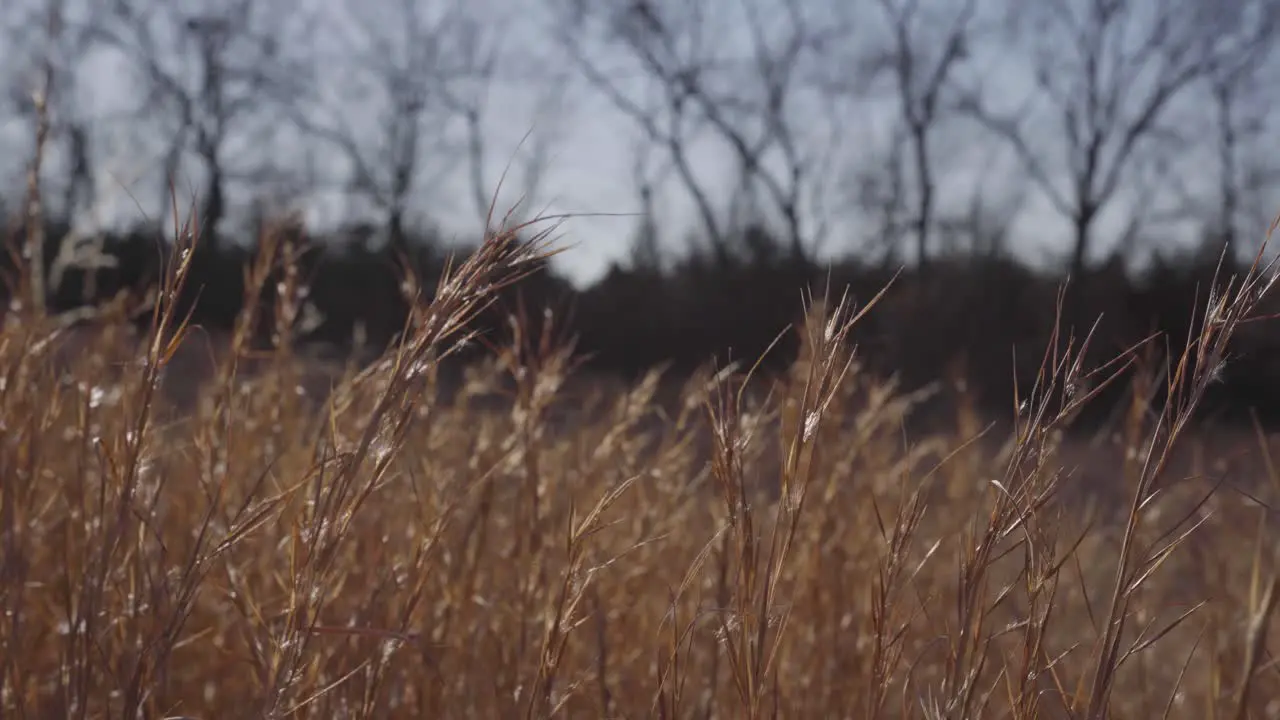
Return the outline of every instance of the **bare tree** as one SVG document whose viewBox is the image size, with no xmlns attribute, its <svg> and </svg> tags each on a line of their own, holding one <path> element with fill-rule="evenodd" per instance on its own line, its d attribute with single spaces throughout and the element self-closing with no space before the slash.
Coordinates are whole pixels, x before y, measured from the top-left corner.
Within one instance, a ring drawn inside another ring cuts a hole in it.
<svg viewBox="0 0 1280 720">
<path fill-rule="evenodd" d="M 887 27 L 880 43 L 854 62 L 854 72 L 836 55 L 836 74 L 824 84 L 837 93 L 860 96 L 869 91 L 878 96 L 875 86 L 886 83 L 904 132 L 893 140 L 905 153 L 895 153 L 894 162 L 907 163 L 907 167 L 893 167 L 889 171 L 909 194 L 911 232 L 914 236 L 916 260 L 921 271 L 927 267 L 936 212 L 939 163 L 934 152 L 938 134 L 951 109 L 946 101 L 958 68 L 968 58 L 978 5 L 977 0 L 961 0 L 956 3 L 924 3 L 919 0 L 875 0 L 875 4 Z"/>
<path fill-rule="evenodd" d="M 286 56 L 286 49 L 298 44 L 293 36 L 294 22 L 304 22 L 309 16 L 298 7 L 264 0 L 223 0 L 195 5 L 157 0 L 110 0 L 110 18 L 98 26 L 98 36 L 122 52 L 139 71 L 144 90 L 137 116 L 142 122 L 159 116 L 169 134 L 163 194 L 179 169 L 183 155 L 191 149 L 204 167 L 206 178 L 200 220 L 207 234 L 206 247 L 216 248 L 216 231 L 227 213 L 228 182 L 259 177 L 270 162 L 261 151 L 231 155 L 235 143 L 253 138 L 249 145 L 267 145 L 276 125 L 272 116 L 273 104 L 289 93 L 298 66 Z"/>
<path fill-rule="evenodd" d="M 486 132 L 489 92 L 499 69 L 500 38 L 463 2 L 433 5 L 409 0 L 347 1 L 341 7 L 331 63 L 322 58 L 305 100 L 294 107 L 293 118 L 305 132 L 339 151 L 348 168 L 348 190 L 379 214 L 391 246 L 403 249 L 407 242 L 406 222 L 415 197 L 436 192 L 440 183 L 469 161 L 468 186 L 470 198 L 483 217 L 490 204 L 491 190 L 484 168 L 487 161 Z M 536 182 L 538 157 L 530 163 L 525 181 Z"/>
<path fill-rule="evenodd" d="M 660 247 L 660 236 L 656 221 L 656 204 L 654 196 L 658 175 L 652 167 L 653 145 L 647 142 L 639 142 L 632 153 L 631 179 L 640 204 L 640 221 L 632 240 L 629 254 L 631 269 L 645 273 L 656 273 L 662 269 L 662 261 Z"/>
<path fill-rule="evenodd" d="M 899 263 L 901 250 L 909 236 L 910 214 L 905 168 L 908 164 L 905 160 L 907 142 L 903 128 L 895 128 L 888 142 L 879 148 L 873 148 L 865 152 L 858 162 L 846 169 L 842 184 L 850 190 L 850 197 L 860 216 L 857 226 L 865 230 L 859 244 L 883 269 Z"/>
<path fill-rule="evenodd" d="M 1144 152 L 1175 152 L 1177 134 L 1163 123 L 1169 111 L 1211 73 L 1250 52 L 1270 34 L 1263 26 L 1226 40 L 1202 31 L 1209 5 L 1200 0 L 1046 0 L 1034 3 L 1010 1 L 1010 28 L 1026 41 L 1037 99 L 1049 106 L 1044 114 L 1032 114 L 1029 107 L 1011 115 L 998 112 L 976 88 L 964 101 L 962 106 L 1012 149 L 1034 183 L 1073 227 L 1069 271 L 1079 280 L 1086 273 L 1100 215 L 1120 195 L 1131 169 Z"/>
<path fill-rule="evenodd" d="M 80 63 L 84 56 L 85 22 L 68 22 L 67 0 L 40 0 L 29 4 L 13 4 L 6 8 L 4 35 L 7 41 L 8 58 L 18 72 L 7 79 L 11 103 L 18 117 L 30 123 L 33 142 L 26 173 L 25 242 L 21 253 L 29 269 L 27 294 L 35 312 L 44 314 L 48 291 L 47 239 L 45 231 L 48 215 L 55 214 L 70 220 L 92 201 L 93 188 L 89 152 L 89 119 L 75 103 L 74 92 Z M 60 154 L 65 163 L 63 202 L 50 213 L 49 193 L 51 160 L 58 160 Z"/>
<path fill-rule="evenodd" d="M 32 94 L 35 128 L 33 155 L 28 165 L 26 211 L 26 243 L 23 256 L 28 265 L 29 291 L 33 310 L 39 318 L 45 314 L 47 297 L 46 282 L 45 242 L 43 200 L 41 189 L 42 177 L 41 171 L 50 128 L 49 99 L 54 92 L 57 70 L 53 47 L 62 30 L 63 4 L 55 1 L 46 8 L 46 46 L 40 72 L 41 79 Z"/>
<path fill-rule="evenodd" d="M 955 254 L 979 261 L 989 261 L 1005 257 L 1008 250 L 1011 227 L 1022 202 L 1021 193 L 1015 192 L 1000 194 L 991 192 L 985 183 L 980 183 L 969 195 L 968 202 L 962 211 L 940 218 L 938 222 L 938 234 L 944 242 L 944 247 Z"/>
<path fill-rule="evenodd" d="M 491 221 L 497 181 L 488 171 L 491 154 L 491 136 L 486 122 L 495 116 L 491 102 L 495 91 L 501 90 L 502 102 L 509 103 L 513 94 L 530 95 L 532 102 L 531 125 L 522 139 L 516 156 L 510 158 L 507 168 L 516 170 L 521 202 L 508 215 L 517 223 L 530 217 L 543 185 L 551 150 L 563 136 L 560 127 L 569 102 L 569 73 L 567 69 L 553 67 L 544 56 L 527 48 L 514 47 L 507 38 L 515 34 L 509 24 L 521 19 L 511 16 L 486 28 L 473 21 L 467 29 L 469 37 L 465 45 L 477 60 L 470 65 L 475 70 L 442 87 L 444 103 L 463 121 L 466 136 L 467 174 L 472 203 L 482 225 Z"/>
<path fill-rule="evenodd" d="M 717 182 L 696 173 L 695 144 L 713 138 L 730 151 L 736 166 L 738 191 L 758 200 L 756 211 L 780 219 L 792 258 L 807 258 L 814 240 L 805 222 L 804 209 L 816 159 L 807 152 L 801 115 L 805 63 L 835 35 L 806 16 L 798 0 L 744 0 L 737 5 L 709 0 L 635 0 L 625 6 L 591 10 L 581 3 L 568 3 L 562 10 L 565 19 L 556 25 L 559 40 L 588 83 L 640 129 L 649 142 L 660 148 L 670 161 L 677 180 L 695 204 L 701 225 L 719 262 L 729 261 L 729 235 L 723 214 L 716 209 Z M 620 59 L 624 67 L 609 67 Z"/>
<path fill-rule="evenodd" d="M 88 42 L 94 20 L 94 5 L 78 8 L 80 13 L 69 13 L 67 0 L 39 0 L 26 7 L 16 3 L 9 9 L 28 12 L 14 17 L 14 25 L 5 32 L 12 62 L 14 51 L 26 44 L 32 47 L 32 60 L 30 73 L 11 78 L 10 93 L 14 109 L 34 127 L 40 122 L 38 104 L 32 89 L 40 85 L 47 127 L 47 145 L 61 166 L 57 184 L 61 184 L 59 214 L 70 220 L 93 205 L 94 197 L 92 143 L 94 118 L 78 104 L 75 97 L 81 66 L 92 44 Z"/>
<path fill-rule="evenodd" d="M 1218 169 L 1217 207 L 1212 223 L 1219 250 L 1234 258 L 1251 196 L 1255 197 L 1280 183 L 1280 165 L 1268 150 L 1270 140 L 1280 128 L 1275 126 L 1273 117 L 1276 106 L 1275 83 L 1280 77 L 1274 46 L 1280 4 L 1274 0 L 1243 0 L 1228 4 L 1235 12 L 1229 15 L 1222 6 L 1215 8 L 1208 1 L 1207 13 L 1217 11 L 1218 22 L 1206 27 L 1206 32 L 1238 41 L 1238 35 L 1253 36 L 1262 28 L 1271 35 L 1244 46 L 1244 51 L 1215 67 L 1208 77 Z"/>
</svg>

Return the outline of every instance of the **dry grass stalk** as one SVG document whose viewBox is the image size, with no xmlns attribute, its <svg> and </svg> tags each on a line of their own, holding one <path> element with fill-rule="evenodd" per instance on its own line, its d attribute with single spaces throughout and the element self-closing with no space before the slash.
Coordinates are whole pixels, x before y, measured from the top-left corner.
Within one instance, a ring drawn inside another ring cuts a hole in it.
<svg viewBox="0 0 1280 720">
<path fill-rule="evenodd" d="M 122 311 L 74 333 L 57 319 L 4 322 L 0 341 L 0 706 L 26 717 L 551 717 L 1263 717 L 1280 686 L 1271 657 L 1276 576 L 1269 508 L 1280 488 L 1262 435 L 1257 458 L 1274 485 L 1227 494 L 1219 481 L 1180 478 L 1174 449 L 1191 440 L 1192 416 L 1236 332 L 1275 282 L 1277 268 L 1257 262 L 1244 278 L 1218 282 L 1197 330 L 1161 375 L 1152 371 L 1152 342 L 1093 369 L 1084 366 L 1091 339 L 1055 328 L 1034 387 L 1021 389 L 1012 432 L 1002 444 L 963 410 L 954 430 L 908 440 L 901 430 L 920 398 L 863 372 L 852 349 L 857 320 L 876 303 L 809 302 L 801 360 L 766 396 L 752 372 L 707 369 L 685 383 L 672 403 L 660 369 L 622 391 L 578 374 L 578 357 L 553 316 L 513 315 L 507 340 L 490 339 L 491 361 L 472 367 L 454 403 L 440 403 L 438 362 L 472 337 L 467 323 L 492 303 L 496 291 L 537 268 L 550 253 L 545 232 L 517 242 L 525 227 L 495 231 L 426 298 L 411 276 L 403 285 L 414 306 L 400 341 L 367 369 L 349 368 L 324 398 L 303 389 L 314 368 L 292 346 L 307 294 L 292 234 L 268 233 L 247 273 L 245 307 L 194 410 L 177 418 L 164 411 L 164 384 L 181 381 L 179 357 L 197 336 L 178 310 L 199 236 L 195 217 L 176 237 L 144 343 L 131 341 Z M 1129 495 L 1122 513 L 1088 512 L 1067 439 L 1074 417 L 1142 357 L 1113 483 Z"/>
</svg>

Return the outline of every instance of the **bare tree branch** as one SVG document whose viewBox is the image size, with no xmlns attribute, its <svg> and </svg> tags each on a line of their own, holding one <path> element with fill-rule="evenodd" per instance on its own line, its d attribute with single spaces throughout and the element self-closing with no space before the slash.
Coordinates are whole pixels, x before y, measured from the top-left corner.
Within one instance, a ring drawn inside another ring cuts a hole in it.
<svg viewBox="0 0 1280 720">
<path fill-rule="evenodd" d="M 569 71 L 565 67 L 548 71 L 548 60 L 527 48 L 515 46 L 508 38 L 517 34 L 516 18 L 505 18 L 497 22 L 483 25 L 475 21 L 468 27 L 465 46 L 470 54 L 469 70 L 462 82 L 447 84 L 443 90 L 443 98 L 447 107 L 462 120 L 465 127 L 467 166 L 472 204 L 482 225 L 490 221 L 497 181 L 486 172 L 491 159 L 486 122 L 505 106 L 490 104 L 494 91 L 500 88 L 531 96 L 531 124 L 507 166 L 517 166 L 521 201 L 507 220 L 518 223 L 532 216 L 534 203 L 538 203 L 551 149 L 564 136 L 559 131 L 569 98 Z"/>
<path fill-rule="evenodd" d="M 1046 103 L 1053 134 L 1035 133 L 1046 124 L 1023 113 L 1003 114 L 992 110 L 989 100 L 973 90 L 960 105 L 1014 151 L 1031 178 L 1058 211 L 1070 220 L 1074 230 L 1070 266 L 1073 277 L 1083 276 L 1095 241 L 1097 219 L 1118 195 L 1137 154 L 1166 134 L 1160 119 L 1210 73 L 1254 52 L 1265 36 L 1261 29 L 1227 43 L 1203 31 L 1204 15 L 1195 0 L 1152 3 L 1136 0 L 1046 0 L 1041 3 L 1011 3 L 1011 26 L 1035 45 L 1029 49 L 1037 97 Z M 1052 161 L 1040 148 L 1053 141 L 1061 148 L 1060 163 Z"/>
<path fill-rule="evenodd" d="M 621 82 L 600 69 L 597 59 L 592 57 L 578 33 L 567 33 L 564 29 L 579 30 L 575 24 L 562 23 L 559 37 L 571 60 L 593 88 L 599 92 L 618 110 L 640 128 L 649 141 L 663 148 L 683 186 L 693 199 L 709 242 L 720 263 L 728 262 L 727 237 L 707 190 L 694 171 L 689 148 L 700 127 L 706 123 L 691 115 L 683 88 L 662 82 L 657 88 L 657 98 L 650 102 L 634 99 Z M 645 5 L 638 5 L 637 15 L 647 23 L 661 27 Z M 585 13 L 576 13 L 572 15 L 584 19 Z"/>
<path fill-rule="evenodd" d="M 1265 143 L 1279 128 L 1269 126 L 1277 98 L 1274 92 L 1275 83 L 1279 78 L 1274 42 L 1280 19 L 1280 3 L 1273 0 L 1246 0 L 1234 5 L 1240 16 L 1224 19 L 1220 26 L 1207 30 L 1236 43 L 1241 43 L 1240 34 L 1255 35 L 1261 29 L 1266 31 L 1265 41 L 1244 44 L 1243 51 L 1214 69 L 1209 78 L 1218 171 L 1217 205 L 1211 222 L 1218 247 L 1214 249 L 1234 258 L 1249 197 L 1263 194 L 1278 181 L 1275 175 L 1280 166 L 1268 152 L 1248 152 L 1263 149 L 1258 143 Z M 1248 163 L 1256 168 L 1259 161 L 1270 164 L 1274 172 L 1247 172 L 1244 166 Z M 1206 0 L 1206 12 L 1222 10 Z"/>
<path fill-rule="evenodd" d="M 61 161 L 62 167 L 56 182 L 61 182 L 61 204 L 52 208 L 54 212 L 70 220 L 93 205 L 94 199 L 92 143 L 95 118 L 90 118 L 74 99 L 80 66 L 91 46 L 88 40 L 95 17 L 74 17 L 67 13 L 65 0 L 40 0 L 28 7 L 18 4 L 10 5 L 12 26 L 3 30 L 7 47 L 6 58 L 18 72 L 7 78 L 10 103 L 17 116 L 35 125 L 38 121 L 38 114 L 32 91 L 37 85 L 48 84 L 40 79 L 51 71 L 57 80 L 49 85 L 43 95 L 48 148 L 53 159 Z M 29 68 L 19 58 L 24 45 L 30 48 L 32 61 Z M 50 17 L 59 18 L 51 26 Z M 30 75 L 22 74 L 29 69 Z"/>
<path fill-rule="evenodd" d="M 908 183 L 912 216 L 909 222 L 914 235 L 916 259 L 921 270 L 927 267 L 936 212 L 939 164 L 932 151 L 939 132 L 951 109 L 943 101 L 953 84 L 957 69 L 968 59 L 978 5 L 977 0 L 963 0 L 945 10 L 933 5 L 925 6 L 916 0 L 874 0 L 888 30 L 880 44 L 853 63 L 859 72 L 849 75 L 846 62 L 839 62 L 825 83 L 832 91 L 845 95 L 860 95 L 883 78 L 889 80 L 898 119 L 905 131 L 897 141 L 904 143 L 906 152 L 898 161 L 909 162 L 910 168 L 892 168 L 900 183 Z"/>
<path fill-rule="evenodd" d="M 141 73 L 145 91 L 138 112 L 139 119 L 153 119 L 158 111 L 168 114 L 172 132 L 166 162 L 167 170 L 175 172 L 182 156 L 189 147 L 202 162 L 207 175 L 201 220 L 210 236 L 206 245 L 216 247 L 216 230 L 225 215 L 227 183 L 236 175 L 236 160 L 227 156 L 237 135 L 251 131 L 255 124 L 268 123 L 266 107 L 296 92 L 295 76 L 299 66 L 284 51 L 291 46 L 291 22 L 307 23 L 311 17 L 295 6 L 287 8 L 260 0 L 232 0 L 191 9 L 160 0 L 109 0 L 110 19 L 95 26 L 95 36 L 121 51 Z M 254 153 L 252 161 L 263 162 L 262 153 Z M 164 178 L 165 190 L 173 177 Z"/>
<path fill-rule="evenodd" d="M 31 309 L 39 319 L 46 315 L 47 292 L 47 269 L 45 259 L 45 217 L 43 204 L 41 171 L 50 130 L 49 113 L 49 99 L 53 94 L 58 75 L 53 54 L 53 45 L 62 32 L 63 4 L 55 0 L 46 8 L 46 46 L 41 68 L 41 82 L 32 94 L 35 122 L 34 152 L 27 169 L 26 228 L 26 244 L 22 253 L 27 266 L 25 277 L 29 285 Z"/>
<path fill-rule="evenodd" d="M 405 223 L 414 198 L 467 162 L 471 202 L 487 211 L 492 195 L 483 167 L 487 159 L 484 121 L 489 111 L 488 95 L 497 73 L 501 47 L 500 35 L 492 32 L 462 2 L 431 6 L 412 0 L 378 0 L 372 3 L 348 1 L 339 20 L 340 40 L 335 51 L 346 64 L 346 71 L 330 72 L 328 64 L 318 63 L 306 97 L 290 109 L 290 117 L 304 132 L 339 151 L 349 167 L 349 190 L 372 205 L 381 216 L 390 244 L 399 247 L 407 242 Z"/>
<path fill-rule="evenodd" d="M 736 163 L 742 187 L 758 187 L 781 221 L 792 257 L 807 258 L 812 241 L 804 222 L 803 207 L 815 158 L 803 152 L 802 125 L 796 118 L 802 66 L 829 36 L 803 14 L 797 1 L 779 0 L 762 7 L 751 0 L 741 0 L 741 16 L 736 18 L 727 5 L 703 0 L 691 3 L 637 1 L 624 8 L 587 19 L 599 47 L 591 53 L 589 30 L 579 31 L 567 22 L 558 24 L 560 41 L 571 59 L 591 85 L 668 156 L 681 184 L 694 202 L 704 229 L 720 262 L 729 260 L 728 234 L 713 201 L 713 183 L 696 175 L 691 158 L 693 145 L 701 138 L 714 138 L 728 147 Z M 603 69 L 609 55 L 624 57 L 636 75 Z M 737 55 L 725 35 L 739 33 L 747 57 Z M 646 90 L 656 96 L 650 103 L 639 98 Z"/>
</svg>

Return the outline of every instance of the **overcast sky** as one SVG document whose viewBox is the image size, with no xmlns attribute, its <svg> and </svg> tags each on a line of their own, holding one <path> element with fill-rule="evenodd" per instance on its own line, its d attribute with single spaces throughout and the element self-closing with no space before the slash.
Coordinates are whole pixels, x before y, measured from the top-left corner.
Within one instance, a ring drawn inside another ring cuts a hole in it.
<svg viewBox="0 0 1280 720">
<path fill-rule="evenodd" d="M 537 0 L 477 0 L 486 4 L 485 15 L 507 21 L 510 52 L 522 62 L 504 70 L 504 79 L 491 92 L 485 123 L 489 157 L 484 175 L 494 184 L 528 132 L 539 138 L 553 134 L 537 208 L 555 213 L 625 215 L 639 210 L 631 170 L 637 132 L 632 123 L 581 82 L 573 81 L 558 115 L 536 112 L 560 60 Z M 157 211 L 159 170 L 163 156 L 163 123 L 137 120 L 136 74 L 118 52 L 102 49 L 85 58 L 76 86 L 77 108 L 97 119 L 94 151 L 98 169 L 99 216 L 95 220 L 117 225 Z M 986 138 L 974 127 L 956 123 L 936 150 L 946 167 L 941 189 L 942 207 L 958 208 L 979 188 L 997 204 L 1028 184 L 1008 149 Z M 894 104 L 888 99 L 865 103 L 834 120 L 815 118 L 810 141 L 841 158 L 836 170 L 871 166 L 883 161 L 886 141 L 893 128 Z M 573 217 L 561 227 L 562 240 L 575 246 L 560 259 L 560 267 L 581 283 L 596 278 L 627 249 L 635 217 Z M 321 146 L 306 145 L 277 117 L 267 142 L 245 138 L 233 152 L 237 157 L 315 168 L 322 178 L 338 179 L 347 172 L 339 154 Z M 423 190 L 418 208 L 459 239 L 470 239 L 478 227 L 464 166 Z M 1015 227 L 1022 253 L 1034 261 L 1063 250 L 1068 226 L 1039 193 L 1027 193 Z M 1000 90 L 1011 107 L 1031 97 L 1032 85 L 1024 63 L 1013 62 L 997 43 L 973 48 L 974 59 L 964 73 Z M 0 113 L 0 174 L 11 198 L 20 186 L 22 164 L 29 158 L 30 127 L 7 112 Z M 667 239 L 674 242 L 694 226 L 691 200 L 670 183 L 657 198 Z M 340 221 L 355 209 L 340 192 L 313 192 L 306 200 L 308 216 L 319 225 Z M 1185 174 L 1184 190 L 1208 193 L 1216 183 L 1204 153 L 1191 153 L 1170 168 Z M 705 142 L 694 152 L 698 172 L 708 178 L 729 178 L 729 156 Z M 860 226 L 850 213 L 836 213 L 833 237 L 822 250 L 829 254 L 848 250 Z M 1103 220 L 1103 239 L 1123 225 L 1134 200 L 1124 197 Z M 867 5 L 859 37 L 870 45 L 885 31 L 871 5 Z M 188 193 L 200 186 L 202 169 L 192 162 L 182 168 Z M 510 204 L 520 190 L 518 168 L 500 204 Z M 0 66 L 15 67 L 13 47 L 0 50 Z M 340 11 L 341 0 L 312 0 L 328 11 Z M 1177 242 L 1186 235 L 1171 227 L 1160 242 Z M 323 45 L 324 25 L 309 31 L 318 48 Z M 341 71 L 341 58 L 330 58 L 335 78 Z M 1056 147 L 1048 137 L 1044 150 L 1051 156 Z"/>
</svg>

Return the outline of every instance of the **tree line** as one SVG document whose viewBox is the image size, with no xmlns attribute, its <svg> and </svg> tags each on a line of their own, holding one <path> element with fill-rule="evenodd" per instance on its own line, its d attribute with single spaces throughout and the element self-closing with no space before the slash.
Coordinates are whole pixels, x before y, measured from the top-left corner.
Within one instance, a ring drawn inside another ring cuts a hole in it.
<svg viewBox="0 0 1280 720">
<path fill-rule="evenodd" d="M 597 363 L 629 372 L 662 359 L 689 365 L 730 350 L 741 357 L 762 351 L 796 314 L 799 287 L 839 280 L 865 295 L 906 266 L 899 304 L 870 336 L 869 356 L 918 385 L 940 375 L 943 361 L 967 353 L 967 367 L 990 370 L 993 405 L 1006 400 L 1010 349 L 1043 336 L 1059 282 L 1070 277 L 1071 315 L 1083 323 L 1103 309 L 1112 347 L 1159 327 L 1177 329 L 1192 321 L 1190 300 L 1219 255 L 1245 260 L 1277 208 L 1280 165 L 1267 143 L 1275 134 L 1277 0 L 1044 0 L 857 0 L 632 0 L 602 3 L 562 0 L 275 2 L 268 0 L 15 0 L 0 10 L 4 41 L 0 134 L 9 140 L 11 180 L 3 207 L 20 262 L 42 268 L 28 300 L 65 308 L 146 279 L 157 239 L 186 211 L 171 193 L 181 185 L 196 202 L 208 275 L 200 310 L 215 324 L 236 307 L 238 266 L 269 219 L 302 209 L 327 221 L 303 230 L 315 247 L 313 298 L 331 343 L 346 343 L 357 325 L 382 342 L 398 329 L 396 258 L 408 258 L 429 278 L 443 263 L 442 219 L 491 230 L 497 186 L 526 220 L 554 196 L 555 159 L 583 129 L 607 123 L 612 148 L 628 169 L 598 178 L 627 196 L 630 216 L 628 249 L 604 276 L 583 290 L 550 273 L 523 291 L 568 310 Z M 1253 349 L 1232 368 L 1242 378 L 1250 362 L 1263 367 L 1264 349 Z M 137 222 L 105 222 L 133 205 Z"/>
</svg>

